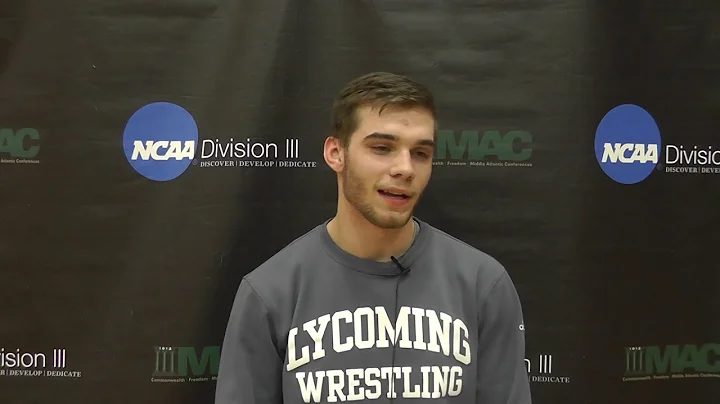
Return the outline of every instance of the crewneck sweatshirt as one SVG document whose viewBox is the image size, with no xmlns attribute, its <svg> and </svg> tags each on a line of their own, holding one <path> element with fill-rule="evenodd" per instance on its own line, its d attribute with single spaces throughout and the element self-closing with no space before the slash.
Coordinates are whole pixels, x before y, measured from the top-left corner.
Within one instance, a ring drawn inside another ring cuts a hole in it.
<svg viewBox="0 0 720 404">
<path fill-rule="evenodd" d="M 239 286 L 231 311 L 222 347 L 215 404 L 289 404 L 358 401 L 372 403 L 448 402 L 466 404 L 531 404 L 530 389 L 525 363 L 525 345 L 522 307 L 514 285 L 504 267 L 493 257 L 414 217 L 420 229 L 406 254 L 387 262 L 359 258 L 338 247 L 327 232 L 327 220 L 295 240 L 244 277 Z"/>
</svg>

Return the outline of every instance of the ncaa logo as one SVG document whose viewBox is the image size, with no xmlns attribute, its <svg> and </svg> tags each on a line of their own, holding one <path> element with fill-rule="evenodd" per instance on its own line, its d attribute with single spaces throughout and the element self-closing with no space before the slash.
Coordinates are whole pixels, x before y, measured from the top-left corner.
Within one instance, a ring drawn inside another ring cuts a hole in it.
<svg viewBox="0 0 720 404">
<path fill-rule="evenodd" d="M 596 131 L 594 146 L 596 158 L 601 168 L 609 178 L 621 184 L 636 184 L 646 179 L 657 166 L 661 147 L 661 138 L 659 129 L 653 117 L 645 110 L 637 105 L 623 104 L 612 109 L 603 117 Z"/>
<path fill-rule="evenodd" d="M 198 127 L 192 115 L 180 106 L 166 102 L 156 102 L 144 106 L 138 110 L 131 116 L 126 125 L 123 136 L 123 144 L 125 155 L 129 163 L 138 173 L 151 180 L 158 181 L 167 181 L 175 179 L 185 172 L 194 159 L 198 140 Z"/>
</svg>

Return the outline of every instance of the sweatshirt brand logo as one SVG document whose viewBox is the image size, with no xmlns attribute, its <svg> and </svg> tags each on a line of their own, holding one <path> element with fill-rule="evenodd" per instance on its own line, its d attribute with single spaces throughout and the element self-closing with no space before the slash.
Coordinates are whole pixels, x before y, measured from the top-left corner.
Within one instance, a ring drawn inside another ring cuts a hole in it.
<svg viewBox="0 0 720 404">
<path fill-rule="evenodd" d="M 289 331 L 288 337 L 286 370 L 290 372 L 325 357 L 330 349 L 337 354 L 358 354 L 357 350 L 387 349 L 389 361 L 393 344 L 397 347 L 395 367 L 384 361 L 380 367 L 303 371 L 295 373 L 302 398 L 306 403 L 366 400 L 377 400 L 384 394 L 386 398 L 436 398 L 461 395 L 462 389 L 462 378 L 471 362 L 472 354 L 469 341 L 470 335 L 468 328 L 464 322 L 445 313 L 427 309 L 402 306 L 397 321 L 393 325 L 384 307 L 359 307 L 353 311 L 345 310 L 323 315 Z M 417 354 L 436 364 L 423 365 L 416 368 L 405 365 L 407 356 L 406 350 L 423 351 Z"/>
</svg>

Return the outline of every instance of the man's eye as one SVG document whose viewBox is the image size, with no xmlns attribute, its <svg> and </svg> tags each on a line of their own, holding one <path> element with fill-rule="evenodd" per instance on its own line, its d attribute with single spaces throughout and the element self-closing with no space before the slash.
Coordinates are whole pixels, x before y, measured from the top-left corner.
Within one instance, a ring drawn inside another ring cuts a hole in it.
<svg viewBox="0 0 720 404">
<path fill-rule="evenodd" d="M 385 152 L 390 150 L 391 149 L 386 146 L 374 146 L 373 149 L 378 151 Z"/>
</svg>

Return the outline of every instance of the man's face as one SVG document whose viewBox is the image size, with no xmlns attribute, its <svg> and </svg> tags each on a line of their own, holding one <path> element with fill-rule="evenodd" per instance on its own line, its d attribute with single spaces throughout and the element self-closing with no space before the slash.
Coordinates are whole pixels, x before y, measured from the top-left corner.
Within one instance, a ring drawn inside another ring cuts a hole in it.
<svg viewBox="0 0 720 404">
<path fill-rule="evenodd" d="M 344 150 L 345 162 L 341 174 L 344 196 L 368 221 L 381 228 L 401 228 L 411 219 L 416 205 L 427 185 L 431 175 L 434 144 L 435 121 L 430 113 L 422 109 L 402 109 L 398 107 L 388 107 L 380 115 L 377 108 L 363 107 L 357 111 L 358 127 L 351 137 L 348 145 Z"/>
</svg>

